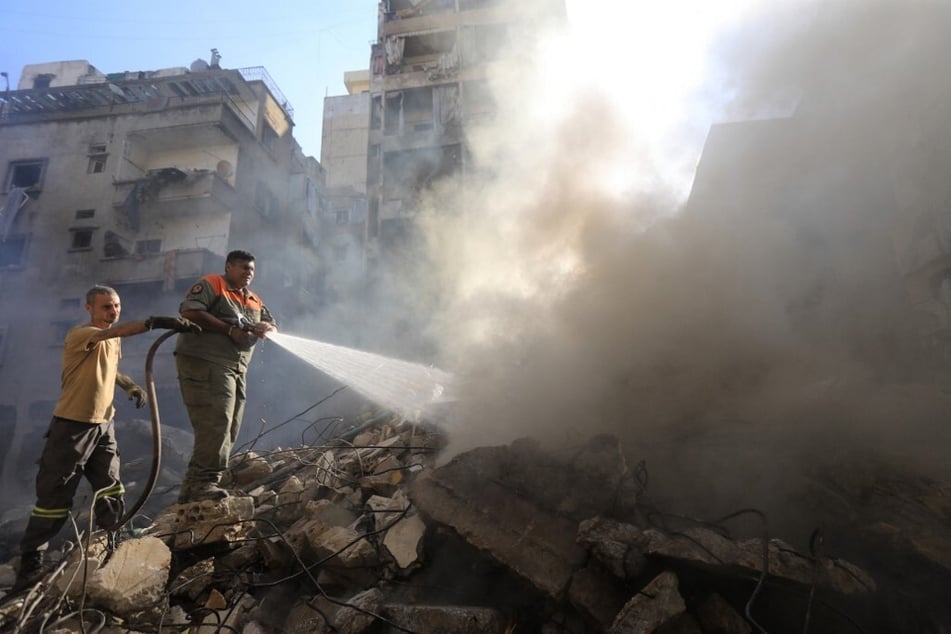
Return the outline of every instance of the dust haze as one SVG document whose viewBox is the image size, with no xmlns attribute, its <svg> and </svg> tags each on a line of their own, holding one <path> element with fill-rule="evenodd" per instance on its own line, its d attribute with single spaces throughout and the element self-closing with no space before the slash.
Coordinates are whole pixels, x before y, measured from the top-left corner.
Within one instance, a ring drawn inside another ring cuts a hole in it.
<svg viewBox="0 0 951 634">
<path fill-rule="evenodd" d="M 950 51 L 948 9 L 936 3 L 795 3 L 749 13 L 712 38 L 702 80 L 690 92 L 679 121 L 667 121 L 660 139 L 652 121 L 631 121 L 609 86 L 591 91 L 567 71 L 554 91 L 549 70 L 511 65 L 493 77 L 500 115 L 471 135 L 470 172 L 485 177 L 432 189 L 423 219 L 430 287 L 428 331 L 439 343 L 438 364 L 457 373 L 459 401 L 447 424 L 455 451 L 532 434 L 554 443 L 579 442 L 602 430 L 618 434 L 630 455 L 667 480 L 667 495 L 701 499 L 711 512 L 770 498 L 782 505 L 787 489 L 814 464 L 881 457 L 940 473 L 944 468 L 940 446 L 946 446 L 947 373 L 924 341 L 896 262 L 895 227 L 924 198 L 946 206 L 946 143 L 948 78 L 936 68 Z M 571 48 L 555 39 L 539 41 L 540 63 L 552 63 L 552 47 Z M 618 85 L 638 82 L 616 58 Z M 642 100 L 662 98 L 646 82 L 636 92 Z"/>
</svg>

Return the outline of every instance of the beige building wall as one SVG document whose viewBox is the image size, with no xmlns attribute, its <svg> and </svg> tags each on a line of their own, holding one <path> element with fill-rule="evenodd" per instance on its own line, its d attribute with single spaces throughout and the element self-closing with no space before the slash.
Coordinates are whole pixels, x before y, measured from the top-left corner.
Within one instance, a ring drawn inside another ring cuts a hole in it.
<svg viewBox="0 0 951 634">
<path fill-rule="evenodd" d="M 225 254 L 235 247 L 250 250 L 262 260 L 254 286 L 281 315 L 296 315 L 313 302 L 311 279 L 320 266 L 315 248 L 300 238 L 317 212 L 322 180 L 319 162 L 304 156 L 291 131 L 292 109 L 286 104 L 265 116 L 265 101 L 274 85 L 262 68 L 249 80 L 237 69 L 134 73 L 126 79 L 110 74 L 111 83 L 83 82 L 91 67 L 87 62 L 65 62 L 27 66 L 21 82 L 41 109 L 13 104 L 0 120 L 0 229 L 9 232 L 0 249 L 0 481 L 29 484 L 38 448 L 59 392 L 61 346 L 66 328 L 86 320 L 82 295 L 97 282 L 116 286 L 123 299 L 123 320 L 176 313 L 183 294 L 200 275 L 221 271 Z M 169 345 L 156 358 L 158 391 L 169 390 L 160 401 L 180 405 Z M 152 339 L 143 336 L 123 342 L 123 368 L 141 382 L 145 354 Z M 31 77 L 54 75 L 48 88 L 34 88 Z M 67 81 L 73 84 L 57 89 L 52 80 Z"/>
<path fill-rule="evenodd" d="M 350 188 L 356 192 L 366 192 L 367 148 L 369 128 L 369 92 L 362 93 L 325 98 L 321 155 L 321 163 L 326 171 L 326 185 L 329 190 Z"/>
</svg>

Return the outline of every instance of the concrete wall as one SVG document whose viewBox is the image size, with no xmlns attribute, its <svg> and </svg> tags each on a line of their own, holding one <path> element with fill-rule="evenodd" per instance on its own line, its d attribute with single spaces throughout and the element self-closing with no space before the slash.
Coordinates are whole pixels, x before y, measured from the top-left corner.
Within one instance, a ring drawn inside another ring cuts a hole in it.
<svg viewBox="0 0 951 634">
<path fill-rule="evenodd" d="M 33 89 L 37 78 L 41 76 L 47 76 L 50 82 L 49 87 L 71 86 L 83 83 L 91 83 L 106 80 L 105 76 L 86 60 L 74 60 L 24 65 L 16 90 L 26 90 Z"/>
<path fill-rule="evenodd" d="M 326 185 L 329 189 L 350 187 L 359 192 L 365 192 L 366 188 L 367 147 L 369 128 L 369 93 L 361 93 L 352 95 L 325 97 L 321 155 L 321 163 L 327 173 Z"/>
</svg>

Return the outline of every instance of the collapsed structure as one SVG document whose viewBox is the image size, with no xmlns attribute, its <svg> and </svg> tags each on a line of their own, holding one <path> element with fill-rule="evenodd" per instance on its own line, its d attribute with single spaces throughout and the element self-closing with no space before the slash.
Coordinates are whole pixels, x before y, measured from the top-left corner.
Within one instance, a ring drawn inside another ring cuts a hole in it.
<svg viewBox="0 0 951 634">
<path fill-rule="evenodd" d="M 83 537 L 68 548 L 57 566 L 30 592 L 3 599 L 2 627 L 76 629 L 83 622 L 132 631 L 179 631 L 200 626 L 247 632 L 304 632 L 325 631 L 500 632 L 513 631 L 707 632 L 798 631 L 801 624 L 822 632 L 890 631 L 867 619 L 897 616 L 873 609 L 886 591 L 862 568 L 824 552 L 819 542 L 803 553 L 769 533 L 765 520 L 754 537 L 731 536 L 727 523 L 707 524 L 666 513 L 650 501 L 644 464 L 629 465 L 616 438 L 598 435 L 575 447 L 544 447 L 538 440 L 524 439 L 507 446 L 478 448 L 438 467 L 444 437 L 427 426 L 412 426 L 384 413 L 352 422 L 348 431 L 328 440 L 264 454 L 239 454 L 229 473 L 233 498 L 164 507 L 148 526 L 137 525 L 114 552 L 105 552 L 102 539 Z M 0 584 L 12 581 L 12 565 L 0 566 Z"/>
</svg>

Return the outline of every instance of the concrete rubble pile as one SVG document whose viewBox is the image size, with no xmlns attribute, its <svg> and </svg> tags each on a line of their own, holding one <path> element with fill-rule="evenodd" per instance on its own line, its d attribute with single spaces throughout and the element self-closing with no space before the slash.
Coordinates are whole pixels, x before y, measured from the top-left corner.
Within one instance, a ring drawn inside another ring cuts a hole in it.
<svg viewBox="0 0 951 634">
<path fill-rule="evenodd" d="M 629 468 L 616 438 L 600 435 L 571 450 L 548 450 L 529 438 L 504 446 L 476 448 L 437 466 L 446 439 L 435 429 L 403 423 L 394 418 L 324 445 L 237 455 L 231 465 L 228 500 L 169 505 L 149 527 L 125 536 L 108 556 L 101 536 L 85 550 L 74 548 L 27 598 L 0 604 L 0 629 L 53 632 L 80 631 L 80 613 L 86 628 L 107 632 L 443 632 L 707 632 L 802 631 L 804 619 L 812 619 L 812 631 L 854 631 L 844 613 L 876 596 L 876 583 L 864 570 L 843 560 L 801 553 L 776 538 L 731 538 L 722 526 L 658 521 L 659 512 L 644 502 L 646 478 L 643 468 Z M 13 574 L 8 564 L 0 567 L 0 585 Z"/>
</svg>

